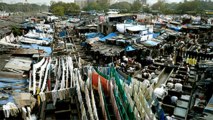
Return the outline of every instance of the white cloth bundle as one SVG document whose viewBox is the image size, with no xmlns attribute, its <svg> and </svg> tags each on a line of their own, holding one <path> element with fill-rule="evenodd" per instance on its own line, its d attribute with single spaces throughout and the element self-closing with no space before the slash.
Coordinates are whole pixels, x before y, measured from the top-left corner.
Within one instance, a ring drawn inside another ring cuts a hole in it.
<svg viewBox="0 0 213 120">
<path fill-rule="evenodd" d="M 5 118 L 9 118 L 11 114 L 12 117 L 16 117 L 18 115 L 19 111 L 17 107 L 14 103 L 9 102 L 5 105 L 3 105 L 3 110 Z"/>
<path fill-rule="evenodd" d="M 182 84 L 180 83 L 176 83 L 175 86 L 175 90 L 179 92 L 182 92 Z"/>
<path fill-rule="evenodd" d="M 168 94 L 167 90 L 163 87 L 159 88 L 156 88 L 154 91 L 155 96 L 156 96 L 161 99 L 163 100 L 164 97 Z"/>
<path fill-rule="evenodd" d="M 171 89 L 174 87 L 174 84 L 170 82 L 168 82 L 167 85 L 168 88 Z"/>
</svg>

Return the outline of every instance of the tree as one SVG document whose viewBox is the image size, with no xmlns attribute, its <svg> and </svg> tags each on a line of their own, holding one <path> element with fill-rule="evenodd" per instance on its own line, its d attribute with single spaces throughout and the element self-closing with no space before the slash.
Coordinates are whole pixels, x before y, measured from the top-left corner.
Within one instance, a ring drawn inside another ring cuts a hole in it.
<svg viewBox="0 0 213 120">
<path fill-rule="evenodd" d="M 163 8 L 164 10 L 164 2 L 162 1 L 158 1 L 157 3 L 153 4 L 151 8 L 154 10 L 157 10 L 162 11 Z"/>
<path fill-rule="evenodd" d="M 63 16 L 65 14 L 76 13 L 80 11 L 80 7 L 74 3 L 68 3 L 60 2 L 56 2 L 52 1 L 51 3 L 50 10 L 53 14 L 60 16 Z"/>
<path fill-rule="evenodd" d="M 96 2 L 89 2 L 87 6 L 83 8 L 83 9 L 87 11 L 94 10 L 100 11 L 101 10 L 107 11 L 109 7 L 109 5 L 108 0 L 99 0 Z"/>
<path fill-rule="evenodd" d="M 17 36 L 21 36 L 22 34 L 21 30 L 16 26 L 11 26 L 11 29 L 15 37 Z"/>
<path fill-rule="evenodd" d="M 137 0 L 133 2 L 132 6 L 132 10 L 135 11 L 141 11 L 142 7 L 142 3 L 138 0 Z"/>
<path fill-rule="evenodd" d="M 52 9 L 53 14 L 54 14 L 58 16 L 63 16 L 65 12 L 64 11 L 64 7 L 62 6 L 57 6 Z"/>
<path fill-rule="evenodd" d="M 98 0 L 98 3 L 100 7 L 100 11 L 101 10 L 107 11 L 109 7 L 109 0 Z"/>
<path fill-rule="evenodd" d="M 78 13 L 80 9 L 80 7 L 74 3 L 68 3 L 64 5 L 64 8 L 65 12 L 64 10 L 65 14 L 75 13 Z"/>
<path fill-rule="evenodd" d="M 119 2 L 114 4 L 113 4 L 108 8 L 113 9 L 118 9 L 123 12 L 127 12 L 131 11 L 132 5 L 130 3 L 126 2 Z"/>
<path fill-rule="evenodd" d="M 101 6 L 96 2 L 92 2 L 88 3 L 88 5 L 83 9 L 87 11 L 94 10 L 101 10 Z"/>
<path fill-rule="evenodd" d="M 0 11 L 4 10 L 2 11 L 13 12 L 35 12 L 46 11 L 48 10 L 48 6 L 44 5 L 31 4 L 27 3 L 27 4 L 20 3 L 12 4 L 0 3 Z"/>
</svg>

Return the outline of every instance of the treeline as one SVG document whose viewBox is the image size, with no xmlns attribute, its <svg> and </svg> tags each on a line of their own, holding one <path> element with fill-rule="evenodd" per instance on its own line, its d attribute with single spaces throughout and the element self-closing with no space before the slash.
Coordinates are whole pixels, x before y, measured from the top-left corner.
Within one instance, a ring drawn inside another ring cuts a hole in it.
<svg viewBox="0 0 213 120">
<path fill-rule="evenodd" d="M 147 12 L 158 11 L 158 12 L 166 14 L 181 14 L 192 13 L 196 14 L 198 13 L 202 13 L 206 10 L 213 10 L 213 2 L 209 1 L 204 1 L 196 0 L 183 2 L 177 3 L 176 2 L 172 3 L 166 3 L 165 0 L 159 0 L 154 4 L 150 6 L 141 4 L 140 0 L 136 0 L 131 4 L 127 2 L 118 2 L 109 6 L 104 5 L 97 2 L 92 2 L 87 5 L 84 9 L 85 10 L 103 10 L 114 9 L 118 9 L 122 11 L 120 12 L 142 12 L 140 11 Z"/>
<path fill-rule="evenodd" d="M 70 3 L 58 2 L 52 2 L 50 8 L 50 12 L 51 12 L 56 15 L 58 16 L 62 16 L 66 14 L 67 15 L 71 14 L 72 13 L 76 13 L 80 12 L 80 7 L 74 3 Z"/>
<path fill-rule="evenodd" d="M 105 11 L 105 12 L 109 10 L 110 9 L 119 9 L 123 11 L 124 12 L 137 11 L 141 9 L 142 5 L 139 1 L 136 1 L 132 4 L 131 4 L 127 2 L 121 2 L 114 4 L 110 6 L 107 0 L 99 0 L 101 1 L 93 2 L 89 2 L 83 9 L 83 10 L 88 11 L 94 10 L 99 11 Z M 80 7 L 74 3 L 55 2 L 52 2 L 50 8 L 50 12 L 58 16 L 69 15 L 73 13 L 77 13 L 81 11 Z"/>
<path fill-rule="evenodd" d="M 91 10 L 104 11 L 102 10 L 107 11 L 109 10 L 107 9 L 118 9 L 122 12 L 130 12 L 137 11 L 137 12 L 142 10 L 142 5 L 140 1 L 138 0 L 133 2 L 133 4 L 126 2 L 118 2 L 114 4 L 110 5 L 106 3 L 108 2 L 104 2 L 104 0 L 101 2 L 93 2 L 87 3 L 89 4 L 85 7 L 83 9 L 87 11 Z"/>
<path fill-rule="evenodd" d="M 168 3 L 161 1 L 159 1 L 151 6 L 152 11 L 153 10 L 157 10 L 162 13 L 167 14 L 184 14 L 188 13 L 195 14 L 201 14 L 205 12 L 205 10 L 213 10 L 213 2 L 209 1 L 205 2 L 207 1 L 194 0 L 194 1 L 183 2 L 177 3 Z"/>
<path fill-rule="evenodd" d="M 23 3 L 10 4 L 4 3 L 0 3 L 0 11 L 15 12 L 35 12 L 48 11 L 49 7 L 45 5 L 31 4 L 27 3 L 23 4 Z"/>
<path fill-rule="evenodd" d="M 138 0 L 134 1 L 132 4 L 127 2 L 118 2 L 114 4 L 110 5 L 109 4 L 107 1 L 108 0 L 100 0 L 96 2 L 89 2 L 83 9 L 83 10 L 88 11 L 94 10 L 98 11 L 102 11 L 106 12 L 110 9 L 118 9 L 122 12 L 153 12 L 153 11 L 165 14 L 184 14 L 188 13 L 195 14 L 201 14 L 205 12 L 205 10 L 213 10 L 213 2 L 209 1 L 208 2 L 204 1 L 196 0 L 185 2 L 175 3 L 166 3 L 165 0 L 160 0 L 154 4 L 150 6 L 148 5 L 142 5 L 142 3 Z M 74 3 L 54 2 L 52 2 L 50 8 L 50 12 L 54 13 L 54 14 L 59 16 L 68 15 L 73 13 L 77 13 L 81 10 L 79 6 Z"/>
</svg>

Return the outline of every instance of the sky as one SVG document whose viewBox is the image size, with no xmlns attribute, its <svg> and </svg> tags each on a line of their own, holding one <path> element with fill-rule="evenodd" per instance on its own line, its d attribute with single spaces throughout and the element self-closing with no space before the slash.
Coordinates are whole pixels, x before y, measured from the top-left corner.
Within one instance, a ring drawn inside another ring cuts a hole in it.
<svg viewBox="0 0 213 120">
<path fill-rule="evenodd" d="M 51 0 L 27 0 L 29 4 L 30 3 L 45 4 L 49 5 Z M 8 3 L 15 3 L 19 2 L 23 2 L 26 0 L 0 0 L 0 1 Z M 164 0 L 167 2 L 180 2 L 184 0 L 182 0 Z M 149 4 L 150 3 L 152 4 L 158 1 L 156 0 L 147 0 Z M 69 2 L 74 0 L 61 0 L 60 1 Z M 55 1 L 59 1 L 59 0 L 53 0 Z"/>
</svg>

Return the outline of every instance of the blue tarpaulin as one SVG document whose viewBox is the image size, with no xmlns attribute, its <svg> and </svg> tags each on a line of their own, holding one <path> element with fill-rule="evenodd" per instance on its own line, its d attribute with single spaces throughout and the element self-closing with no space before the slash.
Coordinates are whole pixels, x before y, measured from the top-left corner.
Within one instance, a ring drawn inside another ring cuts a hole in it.
<svg viewBox="0 0 213 120">
<path fill-rule="evenodd" d="M 104 35 L 100 33 L 96 33 L 92 32 L 93 33 L 86 33 L 85 35 L 86 39 L 95 38 L 96 37 L 103 38 L 104 36 Z"/>
<path fill-rule="evenodd" d="M 52 52 L 52 51 L 51 47 L 47 46 L 42 46 L 35 44 L 29 44 L 31 45 L 26 44 L 22 44 L 21 47 L 24 48 L 28 48 L 35 49 L 44 50 L 49 56 Z"/>
<path fill-rule="evenodd" d="M 145 45 L 148 46 L 155 46 L 159 44 L 161 42 L 159 41 L 148 40 L 142 43 Z"/>
<path fill-rule="evenodd" d="M 23 91 L 22 90 L 22 89 L 27 87 L 28 84 L 27 79 L 23 79 L 7 78 L 0 78 L 0 88 L 2 89 L 7 88 L 9 88 L 7 87 L 12 88 L 13 91 L 18 92 L 25 92 Z M 14 102 L 13 96 L 9 93 L 5 92 L 2 92 L 1 94 L 2 96 L 6 96 L 9 98 L 5 99 L 1 99 L 0 102 L 0 106 L 3 105 L 7 104 L 9 102 Z"/>
<path fill-rule="evenodd" d="M 137 50 L 131 46 L 127 46 L 125 49 L 125 51 L 128 51 L 126 52 Z"/>
<path fill-rule="evenodd" d="M 157 38 L 160 34 L 161 33 L 154 33 L 153 36 L 153 38 Z"/>
<path fill-rule="evenodd" d="M 109 34 L 108 35 L 104 37 L 99 39 L 101 41 L 106 41 L 106 39 L 109 39 L 118 35 L 115 33 L 111 33 Z"/>
<path fill-rule="evenodd" d="M 59 33 L 59 37 L 66 37 L 67 33 L 65 30 L 60 32 Z"/>
</svg>

